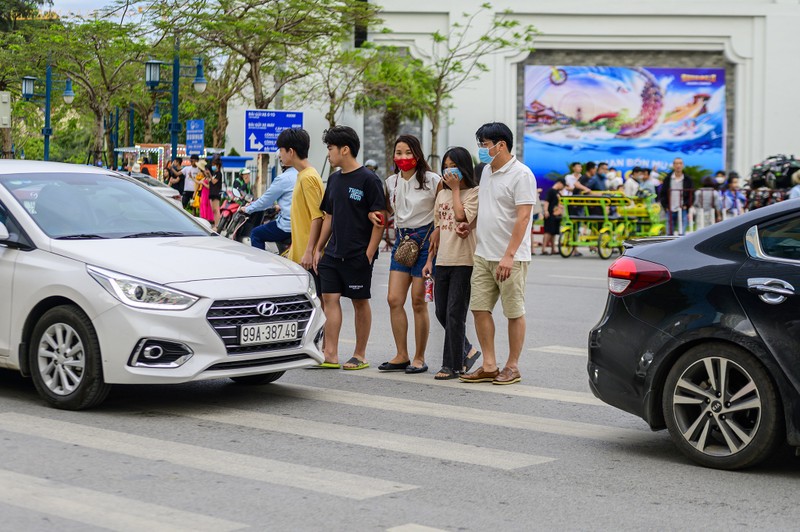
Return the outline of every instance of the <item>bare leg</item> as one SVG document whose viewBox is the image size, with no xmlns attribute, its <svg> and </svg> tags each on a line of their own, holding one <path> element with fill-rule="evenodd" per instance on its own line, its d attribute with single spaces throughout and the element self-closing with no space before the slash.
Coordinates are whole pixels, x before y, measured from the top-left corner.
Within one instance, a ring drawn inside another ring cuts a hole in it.
<svg viewBox="0 0 800 532">
<path fill-rule="evenodd" d="M 409 289 L 413 278 L 408 274 L 395 271 L 390 271 L 387 301 L 390 308 L 390 316 L 392 331 L 396 346 L 396 355 L 389 362 L 395 364 L 409 361 L 409 356 L 407 343 L 408 321 L 404 306 Z"/>
<path fill-rule="evenodd" d="M 412 365 L 418 367 L 422 367 L 425 362 L 425 353 L 430 330 L 430 321 L 428 309 L 428 305 L 425 301 L 425 292 L 424 279 L 420 278 L 412 278 L 411 291 L 415 331 L 415 353 Z"/>
<path fill-rule="evenodd" d="M 491 312 L 485 311 L 473 311 L 474 320 L 479 343 L 483 353 L 483 367 L 484 371 L 491 372 L 495 371 L 497 367 L 494 341 L 495 333 L 495 326 Z"/>
<path fill-rule="evenodd" d="M 509 319 L 508 322 L 509 348 L 509 355 L 506 367 L 514 368 L 518 368 L 518 363 L 524 343 L 526 331 L 526 322 L 524 314 L 523 316 L 517 318 Z"/>
<path fill-rule="evenodd" d="M 354 312 L 355 326 L 356 344 L 353 356 L 363 361 L 366 360 L 366 347 L 370 336 L 372 317 L 370 303 L 368 299 L 357 299 L 352 301 Z"/>
<path fill-rule="evenodd" d="M 323 348 L 323 353 L 325 358 L 325 362 L 334 363 L 338 363 L 338 344 L 342 321 L 342 314 L 340 300 L 342 294 L 335 294 L 327 293 L 323 295 L 324 309 L 326 318 L 326 322 L 324 326 L 324 332 L 325 340 Z"/>
</svg>

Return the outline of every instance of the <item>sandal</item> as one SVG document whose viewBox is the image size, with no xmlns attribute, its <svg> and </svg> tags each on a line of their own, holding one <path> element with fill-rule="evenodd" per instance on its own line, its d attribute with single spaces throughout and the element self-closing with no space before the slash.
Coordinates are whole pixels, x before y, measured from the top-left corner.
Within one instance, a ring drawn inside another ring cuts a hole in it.
<svg viewBox="0 0 800 532">
<path fill-rule="evenodd" d="M 368 362 L 361 360 L 354 356 L 353 355 L 342 367 L 343 370 L 359 370 L 368 368 L 370 366 Z"/>
<path fill-rule="evenodd" d="M 469 373 L 472 368 L 478 360 L 482 355 L 481 351 L 476 350 L 474 354 L 465 358 L 464 369 L 465 367 L 464 373 Z"/>
<path fill-rule="evenodd" d="M 443 366 L 437 373 L 434 377 L 435 380 L 450 380 L 458 378 L 460 376 L 454 371 L 448 367 Z"/>
</svg>

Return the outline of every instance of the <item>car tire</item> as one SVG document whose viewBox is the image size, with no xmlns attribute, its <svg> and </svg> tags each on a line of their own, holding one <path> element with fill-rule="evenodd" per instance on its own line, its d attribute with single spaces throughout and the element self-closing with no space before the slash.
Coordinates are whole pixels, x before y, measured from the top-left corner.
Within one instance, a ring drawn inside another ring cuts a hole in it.
<svg viewBox="0 0 800 532">
<path fill-rule="evenodd" d="M 671 369 L 665 382 L 662 403 L 666 424 L 672 439 L 681 452 L 700 465 L 716 469 L 735 470 L 754 466 L 770 456 L 784 439 L 784 429 L 781 402 L 771 378 L 760 362 L 748 353 L 734 346 L 724 344 L 710 343 L 694 347 L 681 356 Z"/>
<path fill-rule="evenodd" d="M 42 398 L 51 406 L 62 409 L 77 410 L 89 408 L 99 404 L 108 396 L 111 386 L 105 383 L 103 377 L 101 353 L 96 333 L 90 320 L 78 307 L 71 305 L 62 305 L 48 310 L 38 321 L 33 330 L 30 342 L 29 355 L 30 371 L 35 388 Z"/>
<path fill-rule="evenodd" d="M 247 385 L 260 385 L 272 383 L 284 375 L 285 371 L 255 375 L 236 377 L 231 377 L 232 381 L 238 384 Z"/>
</svg>

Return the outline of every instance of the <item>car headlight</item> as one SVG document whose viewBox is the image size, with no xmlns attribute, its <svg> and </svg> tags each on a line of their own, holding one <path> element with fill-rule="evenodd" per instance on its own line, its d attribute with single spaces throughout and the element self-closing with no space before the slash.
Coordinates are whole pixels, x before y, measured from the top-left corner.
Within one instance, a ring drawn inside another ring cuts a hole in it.
<svg viewBox="0 0 800 532">
<path fill-rule="evenodd" d="M 312 300 L 318 297 L 316 289 L 316 284 L 313 275 L 309 272 L 305 272 L 307 273 L 308 283 L 307 294 Z"/>
<path fill-rule="evenodd" d="M 113 296 L 126 305 L 137 308 L 155 310 L 186 310 L 200 299 L 195 296 L 163 286 L 115 272 L 92 266 L 87 266 L 87 272 Z"/>
</svg>

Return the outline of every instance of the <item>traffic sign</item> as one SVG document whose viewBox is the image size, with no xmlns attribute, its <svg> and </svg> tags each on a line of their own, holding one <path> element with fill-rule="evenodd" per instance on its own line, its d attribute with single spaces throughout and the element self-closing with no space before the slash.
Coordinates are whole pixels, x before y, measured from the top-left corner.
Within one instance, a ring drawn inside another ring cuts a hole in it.
<svg viewBox="0 0 800 532">
<path fill-rule="evenodd" d="M 303 127 L 303 113 L 295 111 L 257 110 L 245 110 L 245 152 L 264 153 L 273 152 L 278 149 L 276 144 L 278 135 L 285 129 Z"/>
<path fill-rule="evenodd" d="M 187 120 L 186 137 L 186 151 L 187 155 L 195 155 L 202 156 L 204 152 L 204 120 Z"/>
</svg>

